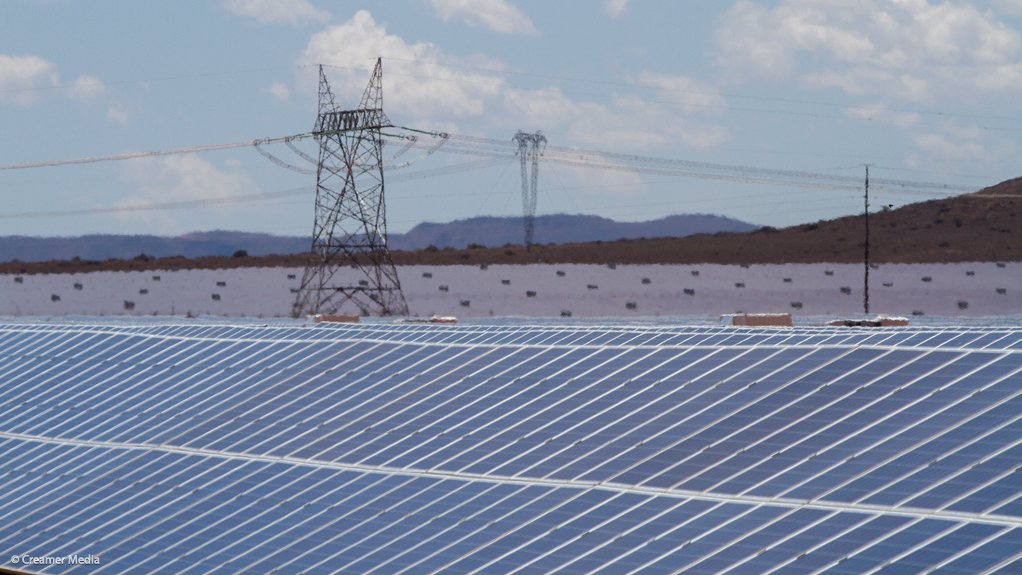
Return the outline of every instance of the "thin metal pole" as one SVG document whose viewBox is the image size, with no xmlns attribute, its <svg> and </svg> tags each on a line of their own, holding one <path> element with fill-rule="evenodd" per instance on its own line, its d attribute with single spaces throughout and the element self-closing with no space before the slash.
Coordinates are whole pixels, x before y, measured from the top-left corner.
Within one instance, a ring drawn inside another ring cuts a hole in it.
<svg viewBox="0 0 1022 575">
<path fill-rule="evenodd" d="M 863 302 L 865 314 L 869 314 L 870 310 L 869 303 L 869 283 L 870 261 L 869 211 L 869 165 L 865 165 L 864 208 L 865 233 L 864 252 L 864 297 Z"/>
</svg>

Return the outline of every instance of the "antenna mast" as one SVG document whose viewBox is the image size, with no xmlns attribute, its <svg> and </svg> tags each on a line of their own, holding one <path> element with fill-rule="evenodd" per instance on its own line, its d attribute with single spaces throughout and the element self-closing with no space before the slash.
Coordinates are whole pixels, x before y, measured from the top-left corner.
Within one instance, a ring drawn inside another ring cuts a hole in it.
<svg viewBox="0 0 1022 575">
<path fill-rule="evenodd" d="M 319 143 L 314 225 L 310 260 L 305 270 L 292 312 L 294 317 L 318 313 L 338 313 L 349 301 L 361 315 L 408 315 L 408 309 L 387 244 L 387 235 L 381 129 L 392 125 L 382 109 L 382 61 L 378 59 L 358 109 L 340 111 L 321 65 L 319 69 L 319 109 L 313 134 Z"/>
</svg>

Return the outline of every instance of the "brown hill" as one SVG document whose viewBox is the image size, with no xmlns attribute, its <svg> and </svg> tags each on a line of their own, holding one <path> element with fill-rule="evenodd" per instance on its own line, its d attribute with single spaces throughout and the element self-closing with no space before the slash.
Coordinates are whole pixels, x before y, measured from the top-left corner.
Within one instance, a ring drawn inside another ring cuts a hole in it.
<svg viewBox="0 0 1022 575">
<path fill-rule="evenodd" d="M 710 263 L 734 264 L 773 263 L 857 263 L 863 260 L 865 225 L 863 215 L 857 215 L 781 229 L 765 228 L 749 233 L 701 235 L 678 238 L 650 239 L 595 243 L 536 246 L 528 253 L 519 247 L 448 250 L 395 254 L 398 263 L 454 264 L 459 263 L 515 263 L 538 262 L 563 263 Z M 900 208 L 870 214 L 870 260 L 877 263 L 930 263 L 975 261 L 1022 260 L 1022 178 L 1016 178 L 971 194 L 907 205 Z"/>
<path fill-rule="evenodd" d="M 706 234 L 677 238 L 638 239 L 588 243 L 537 245 L 529 252 L 520 246 L 452 248 L 393 252 L 395 264 L 415 265 L 562 263 L 678 264 L 701 263 L 741 264 L 770 263 L 857 263 L 863 260 L 864 218 L 861 214 L 781 229 L 763 228 L 753 232 Z M 917 203 L 870 215 L 871 262 L 880 263 L 944 263 L 970 261 L 1022 261 L 1022 178 L 1016 178 L 971 194 Z M 0 273 L 68 273 L 106 270 L 117 271 L 166 269 L 256 267 L 303 267 L 308 256 L 300 254 L 283 256 L 184 258 L 161 258 L 137 257 L 132 260 L 23 262 L 0 263 Z"/>
</svg>

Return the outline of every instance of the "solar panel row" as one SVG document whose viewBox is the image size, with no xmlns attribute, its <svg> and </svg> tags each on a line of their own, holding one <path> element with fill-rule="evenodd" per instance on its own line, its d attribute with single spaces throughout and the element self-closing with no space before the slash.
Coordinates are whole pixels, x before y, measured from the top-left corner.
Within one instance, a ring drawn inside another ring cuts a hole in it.
<svg viewBox="0 0 1022 575">
<path fill-rule="evenodd" d="M 687 566 L 715 572 L 731 566 L 736 573 L 764 573 L 787 562 L 801 572 L 831 564 L 841 572 L 858 573 L 904 554 L 895 564 L 915 572 L 938 558 L 963 572 L 976 572 L 1022 550 L 1022 537 L 1009 524 L 904 513 L 887 513 L 690 498 L 596 487 L 546 485 L 353 471 L 319 466 L 160 451 L 26 443 L 16 454 L 35 461 L 16 493 L 42 487 L 57 494 L 44 505 L 5 513 L 6 528 L 33 534 L 18 541 L 19 552 L 38 555 L 82 552 L 80 537 L 87 541 L 90 554 L 117 559 L 100 570 L 151 572 L 272 572 L 275 567 L 291 573 L 318 567 L 321 571 L 394 572 L 407 568 L 415 572 L 470 572 L 474 567 L 503 573 L 526 567 L 529 571 L 622 572 L 632 568 L 665 573 Z M 957 552 L 974 546 L 988 551 L 956 557 Z"/>
<path fill-rule="evenodd" d="M 493 325 L 464 325 L 438 333 L 436 326 L 417 324 L 361 324 L 338 326 L 324 323 L 313 330 L 296 326 L 250 326 L 175 324 L 148 324 L 144 325 L 90 325 L 68 326 L 80 331 L 142 335 L 154 337 L 182 337 L 223 340 L 245 340 L 310 341 L 341 338 L 461 345 L 475 344 L 484 345 L 705 345 L 839 345 L 966 348 L 971 349 L 1022 349 L 1022 335 L 1014 328 L 968 327 L 916 327 L 909 329 L 870 330 L 826 327 L 800 327 L 795 330 L 766 330 L 754 328 L 730 327 L 606 326 L 573 326 L 569 329 L 545 326 Z M 54 328 L 50 325 L 28 324 L 7 326 L 20 331 L 46 331 Z M 337 336 L 338 329 L 346 335 Z"/>
<path fill-rule="evenodd" d="M 0 336 L 0 553 L 35 556 L 98 555 L 101 566 L 47 566 L 45 572 L 491 572 L 871 572 L 1022 570 L 1022 384 L 1022 329 L 916 329 L 894 330 L 438 326 L 252 327 L 167 325 L 159 326 L 6 326 Z"/>
</svg>

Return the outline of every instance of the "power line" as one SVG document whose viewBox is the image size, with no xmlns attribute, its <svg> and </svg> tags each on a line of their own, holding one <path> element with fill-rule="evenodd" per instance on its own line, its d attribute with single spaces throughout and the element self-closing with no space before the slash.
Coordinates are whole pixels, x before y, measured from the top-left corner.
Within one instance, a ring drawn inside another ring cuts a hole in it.
<svg viewBox="0 0 1022 575">
<path fill-rule="evenodd" d="M 240 142 L 216 144 L 210 144 L 162 150 L 139 151 L 100 156 L 91 156 L 59 160 L 46 160 L 42 161 L 7 164 L 0 164 L 0 171 L 41 168 L 125 160 L 149 157 L 155 157 L 204 152 L 247 147 L 257 147 L 261 145 L 299 140 L 312 137 L 312 133 L 304 133 L 289 136 L 266 138 Z"/>
<path fill-rule="evenodd" d="M 307 68 L 311 65 L 298 65 L 294 66 L 281 66 L 222 71 L 202 72 L 138 79 L 130 79 L 114 80 L 106 82 L 99 80 L 87 82 L 59 82 L 47 85 L 0 88 L 0 93 L 21 93 L 54 91 L 72 89 L 80 87 L 97 87 L 134 85 L 145 85 L 162 82 L 221 77 L 286 70 Z"/>
<path fill-rule="evenodd" d="M 5 212 L 0 213 L 0 219 L 26 219 L 60 217 L 95 215 L 131 212 L 156 211 L 195 208 L 234 204 L 248 204 L 287 196 L 306 195 L 314 193 L 314 188 L 305 187 L 251 194 L 225 196 L 213 198 L 142 204 L 60 210 Z"/>
<path fill-rule="evenodd" d="M 547 146 L 544 155 L 546 161 L 597 169 L 752 183 L 850 191 L 858 188 L 858 181 L 852 177 L 831 175 L 818 172 L 797 171 L 703 162 L 555 146 Z M 249 147 L 257 147 L 278 143 L 290 143 L 314 137 L 312 131 L 288 136 L 264 138 L 239 142 L 201 145 L 163 150 L 136 151 L 110 155 L 7 164 L 0 164 L 0 171 L 53 167 L 203 152 Z M 439 140 L 430 142 L 391 133 L 383 133 L 384 140 L 410 147 L 426 148 L 428 156 L 438 150 L 450 153 L 514 160 L 516 152 L 513 142 L 475 136 L 430 132 L 409 128 L 398 128 L 406 131 L 428 134 Z M 881 191 L 904 190 L 909 189 L 935 191 L 947 194 L 975 191 L 975 187 L 908 180 L 874 179 L 874 185 Z"/>
<path fill-rule="evenodd" d="M 704 162 L 547 145 L 544 152 L 544 161 L 587 168 L 711 180 L 717 180 L 769 185 L 781 185 L 822 190 L 859 191 L 862 181 L 855 177 L 812 172 Z M 447 153 L 514 159 L 517 145 L 503 140 L 447 133 L 448 142 L 440 151 Z M 878 191 L 909 193 L 913 192 L 951 194 L 976 191 L 977 187 L 972 186 L 908 180 L 873 178 L 873 187 Z M 429 144 L 421 141 L 412 145 L 424 146 Z M 385 138 L 394 138 L 392 134 L 385 134 Z"/>
<path fill-rule="evenodd" d="M 856 177 L 814 172 L 704 162 L 558 146 L 546 146 L 543 161 L 581 168 L 707 180 L 729 181 L 753 184 L 851 192 L 860 191 L 861 181 Z M 392 181 L 410 180 L 436 177 L 499 165 L 516 160 L 516 144 L 511 141 L 468 135 L 433 132 L 404 127 L 393 127 L 381 134 L 383 141 L 401 146 L 400 155 L 412 148 L 425 150 L 422 159 L 438 152 L 476 157 L 474 161 L 393 175 Z M 312 131 L 288 136 L 264 138 L 231 143 L 209 144 L 178 148 L 0 165 L 0 170 L 22 170 L 193 153 L 248 147 L 254 147 L 263 152 L 262 146 L 284 143 L 301 155 L 293 143 L 314 137 Z M 879 193 L 931 195 L 953 195 L 977 190 L 978 186 L 972 186 L 900 179 L 871 178 L 872 191 Z M 24 212 L 20 217 L 40 217 L 56 212 Z M 419 160 L 413 160 L 390 166 L 394 169 L 407 167 Z M 66 211 L 81 214 L 98 213 L 89 209 Z M 429 135 L 429 138 L 412 137 L 407 134 Z M 166 209 L 174 209 L 178 203 L 168 203 Z M 105 212 L 115 208 L 99 208 Z M 212 203 L 223 200 L 211 198 Z M 0 217 L 14 217 L 0 213 Z"/>
</svg>

